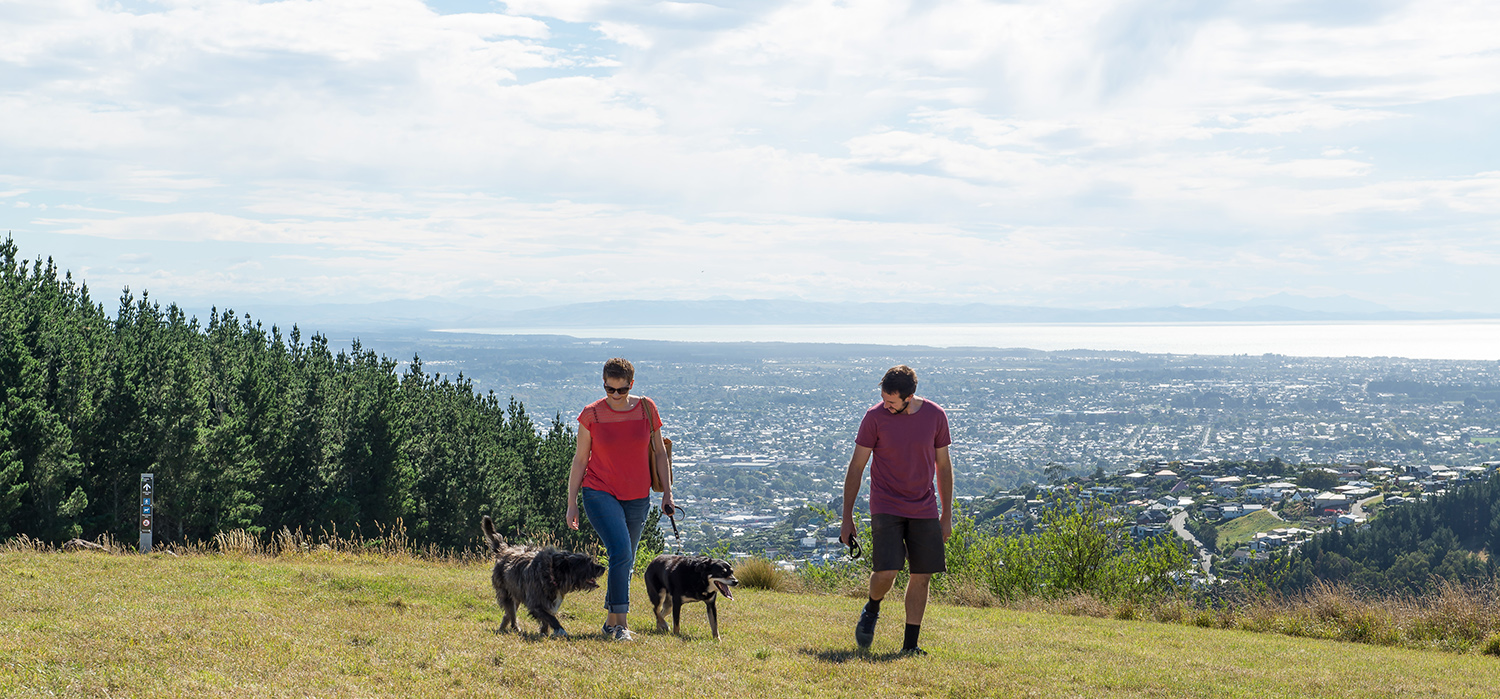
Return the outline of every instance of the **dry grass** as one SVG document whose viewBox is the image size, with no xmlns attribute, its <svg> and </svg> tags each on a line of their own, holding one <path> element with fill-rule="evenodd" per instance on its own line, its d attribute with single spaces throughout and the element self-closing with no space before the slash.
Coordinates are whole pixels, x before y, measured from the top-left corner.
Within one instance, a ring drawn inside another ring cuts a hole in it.
<svg viewBox="0 0 1500 699">
<path fill-rule="evenodd" d="M 1418 596 L 1387 595 L 1381 596 L 1362 595 L 1346 587 L 1324 584 L 1296 597 L 1257 600 L 1247 606 L 1238 625 L 1248 630 L 1385 645 L 1467 652 L 1479 646 L 1489 637 L 1500 632 L 1500 588 L 1444 584 L 1432 593 Z"/>
<path fill-rule="evenodd" d="M 872 653 L 853 651 L 852 627 L 859 605 L 849 598 L 747 589 L 719 605 L 724 642 L 712 642 L 699 604 L 684 608 L 684 638 L 653 634 L 650 614 L 633 614 L 637 643 L 608 643 L 594 631 L 602 621 L 602 591 L 568 597 L 562 620 L 576 635 L 567 640 L 496 634 L 499 621 L 483 562 L 450 563 L 313 548 L 273 557 L 251 553 L 140 556 L 85 552 L 48 552 L 17 544 L 0 551 L 0 697 L 155 697 L 607 697 L 680 695 L 686 688 L 712 686 L 714 693 L 812 697 L 922 696 L 1139 697 L 1463 697 L 1484 695 L 1500 683 L 1500 660 L 1478 654 L 1457 655 L 1266 634 L 1114 620 L 1112 608 L 1079 597 L 1059 604 L 1081 617 L 932 604 L 922 630 L 928 658 L 899 657 L 899 620 L 882 620 Z M 1401 672 L 1350 673 L 1350 667 L 1401 668 Z"/>
<path fill-rule="evenodd" d="M 407 535 L 402 521 L 398 519 L 395 526 L 388 528 L 378 525 L 376 535 L 368 538 L 358 529 L 348 535 L 321 529 L 316 535 L 299 528 L 295 531 L 284 528 L 279 532 L 264 537 L 239 529 L 219 533 L 212 540 L 183 543 L 156 543 L 152 552 L 173 556 L 218 554 L 235 556 L 280 557 L 333 554 L 358 557 L 464 564 L 491 560 L 485 547 L 477 546 L 466 549 L 445 549 L 435 545 L 415 546 Z M 136 544 L 122 544 L 106 534 L 90 542 L 75 540 L 58 547 L 23 535 L 0 543 L 0 552 L 46 552 L 79 549 L 80 545 L 114 554 L 134 553 Z M 546 537 L 524 537 L 521 541 L 538 545 L 554 544 Z M 599 555 L 596 550 L 588 550 L 590 554 Z"/>
<path fill-rule="evenodd" d="M 1320 585 L 1305 593 L 1290 597 L 1264 597 L 1216 607 L 1196 606 L 1186 599 L 1167 599 L 1148 604 L 1125 602 L 1111 604 L 1085 594 L 1056 599 L 1028 598 L 1005 605 L 1015 610 L 1125 620 L 1147 620 L 1209 628 L 1230 629 L 1387 646 L 1466 653 L 1475 652 L 1489 653 L 1492 643 L 1500 655 L 1500 588 L 1444 585 L 1430 594 L 1418 596 L 1377 596 L 1360 594 L 1344 586 Z"/>
</svg>

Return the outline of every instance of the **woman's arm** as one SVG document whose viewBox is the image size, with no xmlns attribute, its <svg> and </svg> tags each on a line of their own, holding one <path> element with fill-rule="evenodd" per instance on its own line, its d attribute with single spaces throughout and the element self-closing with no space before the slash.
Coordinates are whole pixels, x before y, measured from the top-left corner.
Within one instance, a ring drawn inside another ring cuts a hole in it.
<svg viewBox="0 0 1500 699">
<path fill-rule="evenodd" d="M 571 466 L 568 481 L 567 508 L 565 518 L 566 523 L 569 528 L 575 530 L 579 529 L 579 520 L 577 500 L 589 458 L 591 443 L 591 434 L 587 427 L 580 424 L 576 439 L 576 446 L 575 453 Z"/>
</svg>

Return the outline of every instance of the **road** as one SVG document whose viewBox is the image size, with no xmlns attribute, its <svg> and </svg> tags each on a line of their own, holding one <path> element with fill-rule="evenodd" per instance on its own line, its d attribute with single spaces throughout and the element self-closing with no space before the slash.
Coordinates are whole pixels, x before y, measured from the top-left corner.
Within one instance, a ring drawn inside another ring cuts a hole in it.
<svg viewBox="0 0 1500 699">
<path fill-rule="evenodd" d="M 1187 513 L 1183 511 L 1172 516 L 1169 521 L 1171 527 L 1178 536 L 1189 543 L 1195 551 L 1195 557 L 1202 571 L 1211 585 L 1217 579 L 1211 572 L 1210 553 L 1203 546 L 1185 527 L 1185 522 L 1187 518 Z"/>
<path fill-rule="evenodd" d="M 1351 516 L 1364 516 L 1363 506 L 1368 503 L 1378 498 L 1383 497 L 1383 492 L 1374 496 L 1356 502 L 1351 506 L 1350 513 Z"/>
</svg>

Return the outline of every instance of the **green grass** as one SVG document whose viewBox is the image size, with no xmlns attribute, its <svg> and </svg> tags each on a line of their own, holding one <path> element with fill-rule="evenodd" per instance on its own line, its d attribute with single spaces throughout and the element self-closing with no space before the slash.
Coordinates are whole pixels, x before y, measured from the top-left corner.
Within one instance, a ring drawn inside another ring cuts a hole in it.
<svg viewBox="0 0 1500 699">
<path fill-rule="evenodd" d="M 1270 512 L 1265 510 L 1261 510 L 1229 521 L 1218 526 L 1220 551 L 1230 551 L 1240 544 L 1248 542 L 1255 533 L 1286 527 L 1295 526 L 1279 519 Z"/>
<path fill-rule="evenodd" d="M 272 559 L 228 556 L 152 556 L 0 551 L 0 697 L 484 697 L 491 696 L 602 697 L 733 696 L 856 697 L 882 696 L 1166 697 L 1465 697 L 1486 695 L 1500 683 L 1500 658 L 1414 650 L 1172 624 L 933 605 L 922 632 L 928 658 L 899 657 L 900 603 L 891 599 L 870 654 L 852 651 L 852 627 L 860 600 L 746 589 L 720 604 L 722 644 L 710 639 L 701 604 L 684 609 L 685 638 L 657 635 L 639 587 L 634 591 L 636 643 L 613 643 L 600 639 L 602 591 L 568 597 L 563 621 L 575 635 L 568 640 L 497 634 L 500 616 L 488 586 L 488 567 L 323 554 Z"/>
</svg>

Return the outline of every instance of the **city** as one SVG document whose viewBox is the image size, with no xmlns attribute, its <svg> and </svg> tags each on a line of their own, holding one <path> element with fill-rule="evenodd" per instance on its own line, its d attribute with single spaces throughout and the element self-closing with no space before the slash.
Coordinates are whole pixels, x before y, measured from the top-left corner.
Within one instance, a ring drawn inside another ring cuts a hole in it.
<svg viewBox="0 0 1500 699">
<path fill-rule="evenodd" d="M 1211 492 L 1214 485 L 1196 479 L 1211 464 L 1280 461 L 1295 469 L 1300 464 L 1398 469 L 1401 478 L 1418 469 L 1476 467 L 1500 459 L 1500 434 L 1495 421 L 1500 390 L 1500 365 L 1494 362 L 1371 358 L 1311 358 L 1274 355 L 1215 357 L 1102 352 L 867 347 L 830 345 L 653 343 L 545 338 L 470 338 L 398 345 L 403 352 L 421 351 L 427 371 L 461 372 L 482 390 L 516 398 L 543 424 L 558 416 L 565 423 L 597 395 L 597 368 L 608 356 L 630 356 L 638 367 L 637 390 L 657 400 L 674 447 L 677 499 L 688 511 L 678 525 L 687 551 L 725 544 L 731 549 L 790 556 L 838 555 L 826 532 L 810 534 L 822 520 L 806 507 L 838 509 L 858 419 L 878 400 L 877 379 L 887 366 L 907 362 L 920 376 L 919 394 L 940 404 L 949 414 L 958 500 L 988 500 L 1070 478 L 1112 480 L 1187 464 L 1183 481 Z M 1127 479 L 1117 482 L 1122 503 L 1156 493 Z M 1273 486 L 1281 477 L 1241 485 Z"/>
</svg>

